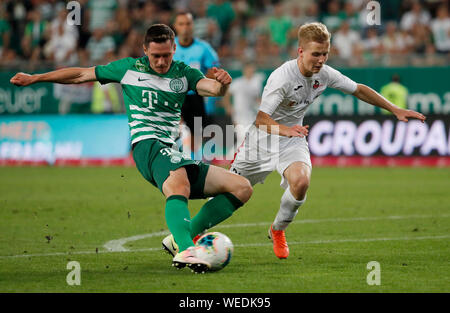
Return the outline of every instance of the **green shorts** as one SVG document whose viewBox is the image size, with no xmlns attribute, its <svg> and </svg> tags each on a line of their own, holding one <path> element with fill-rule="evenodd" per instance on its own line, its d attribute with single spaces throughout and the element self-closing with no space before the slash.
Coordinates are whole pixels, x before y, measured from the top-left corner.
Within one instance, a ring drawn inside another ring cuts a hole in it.
<svg viewBox="0 0 450 313">
<path fill-rule="evenodd" d="M 162 188 L 163 184 L 171 172 L 181 167 L 185 167 L 191 187 L 190 199 L 200 199 L 205 198 L 204 193 L 204 188 L 206 177 L 209 167 L 207 164 L 189 159 L 183 157 L 181 152 L 158 140 L 152 139 L 148 139 L 137 142 L 133 150 L 133 158 L 139 171 L 145 179 L 158 188 L 162 193 Z"/>
</svg>

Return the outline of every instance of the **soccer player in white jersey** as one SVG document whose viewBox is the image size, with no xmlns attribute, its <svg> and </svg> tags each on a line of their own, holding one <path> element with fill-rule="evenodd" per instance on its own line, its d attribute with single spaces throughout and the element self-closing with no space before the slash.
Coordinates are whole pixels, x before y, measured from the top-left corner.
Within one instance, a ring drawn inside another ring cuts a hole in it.
<svg viewBox="0 0 450 313">
<path fill-rule="evenodd" d="M 237 142 L 241 144 L 248 129 L 254 123 L 259 106 L 263 82 L 266 77 L 261 73 L 255 73 L 255 65 L 252 63 L 246 63 L 243 68 L 243 76 L 233 79 L 227 94 L 224 96 L 223 101 L 227 113 L 231 115 L 235 128 Z M 231 96 L 233 97 L 233 101 L 231 101 Z"/>
<path fill-rule="evenodd" d="M 298 58 L 288 61 L 271 73 L 263 92 L 261 104 L 254 124 L 249 130 L 244 142 L 237 152 L 230 170 L 249 179 L 252 185 L 263 182 L 272 171 L 277 170 L 282 177 L 281 186 L 286 190 L 281 198 L 280 208 L 269 230 L 269 237 L 273 243 L 273 249 L 276 256 L 281 259 L 287 258 L 289 254 L 285 231 L 296 215 L 300 206 L 306 201 L 306 194 L 310 183 L 311 173 L 311 163 L 308 145 L 305 137 L 308 133 L 308 125 L 303 126 L 304 114 L 311 103 L 328 87 L 334 88 L 353 95 L 361 100 L 391 112 L 401 121 L 408 121 L 408 118 L 415 118 L 424 122 L 425 116 L 417 112 L 397 107 L 368 86 L 357 83 L 329 66 L 325 65 L 330 49 L 330 34 L 325 25 L 318 23 L 309 23 L 300 27 L 298 33 Z"/>
</svg>

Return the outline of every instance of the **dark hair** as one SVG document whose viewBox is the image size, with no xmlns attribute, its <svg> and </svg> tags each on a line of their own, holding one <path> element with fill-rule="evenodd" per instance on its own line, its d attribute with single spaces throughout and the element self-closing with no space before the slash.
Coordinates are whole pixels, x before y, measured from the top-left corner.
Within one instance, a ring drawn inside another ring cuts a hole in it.
<svg viewBox="0 0 450 313">
<path fill-rule="evenodd" d="M 171 40 L 172 44 L 174 42 L 175 34 L 173 30 L 168 26 L 164 24 L 155 24 L 151 26 L 150 26 L 147 31 L 145 36 L 144 43 L 146 47 L 152 42 L 161 43 L 163 43 L 167 41 L 167 40 Z"/>
</svg>

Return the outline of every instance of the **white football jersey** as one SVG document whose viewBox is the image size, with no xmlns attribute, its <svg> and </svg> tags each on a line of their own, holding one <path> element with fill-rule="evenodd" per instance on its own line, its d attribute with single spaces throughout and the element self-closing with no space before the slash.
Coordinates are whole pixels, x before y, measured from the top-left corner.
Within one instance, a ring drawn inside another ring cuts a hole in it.
<svg viewBox="0 0 450 313">
<path fill-rule="evenodd" d="M 229 92 L 233 97 L 233 106 L 234 110 L 232 118 L 235 123 L 245 126 L 251 125 L 255 120 L 256 115 L 259 108 L 259 99 L 261 96 L 263 82 L 265 77 L 260 73 L 256 73 L 249 79 L 243 76 L 233 80 L 229 88 Z"/>
<path fill-rule="evenodd" d="M 286 62 L 271 73 L 269 77 L 263 92 L 261 104 L 259 110 L 268 114 L 274 120 L 278 123 L 287 126 L 302 125 L 304 116 L 306 111 L 312 102 L 328 87 L 334 88 L 351 95 L 356 90 L 357 86 L 355 82 L 331 67 L 324 64 L 318 73 L 314 74 L 310 77 L 306 77 L 301 73 L 297 64 L 297 58 Z M 288 147 L 296 143 L 305 142 L 305 138 L 295 137 L 276 136 L 275 142 L 279 141 L 279 145 L 270 147 L 269 150 L 275 152 Z M 252 127 L 249 132 L 249 136 L 256 136 L 260 140 L 265 136 L 274 136 Z"/>
</svg>

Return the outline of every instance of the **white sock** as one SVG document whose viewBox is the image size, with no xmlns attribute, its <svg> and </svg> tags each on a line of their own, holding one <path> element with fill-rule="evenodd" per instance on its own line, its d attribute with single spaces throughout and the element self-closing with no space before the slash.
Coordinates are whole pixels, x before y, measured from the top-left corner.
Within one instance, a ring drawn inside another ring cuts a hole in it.
<svg viewBox="0 0 450 313">
<path fill-rule="evenodd" d="M 298 200 L 291 194 L 289 186 L 282 196 L 281 201 L 280 208 L 274 221 L 272 226 L 274 230 L 285 230 L 288 226 L 294 219 L 298 212 L 298 208 L 306 201 L 306 197 L 302 200 Z"/>
</svg>

